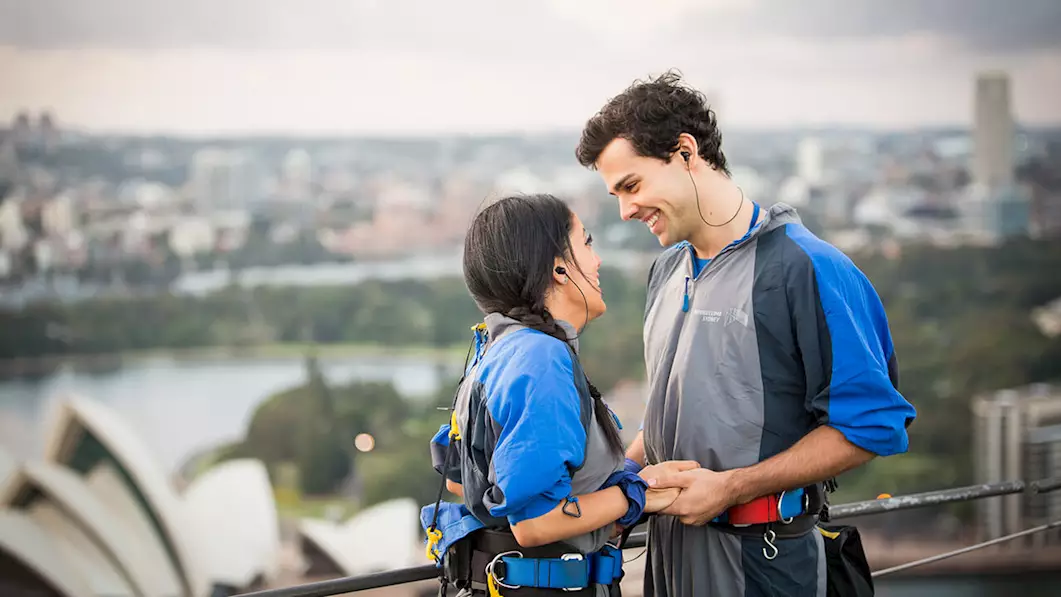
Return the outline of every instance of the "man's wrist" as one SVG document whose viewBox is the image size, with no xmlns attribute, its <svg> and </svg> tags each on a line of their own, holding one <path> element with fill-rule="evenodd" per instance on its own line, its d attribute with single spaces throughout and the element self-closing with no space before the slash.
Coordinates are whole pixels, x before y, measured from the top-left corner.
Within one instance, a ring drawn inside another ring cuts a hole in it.
<svg viewBox="0 0 1061 597">
<path fill-rule="evenodd" d="M 728 499 L 727 501 L 732 505 L 743 505 L 759 497 L 755 490 L 754 483 L 754 473 L 748 466 L 727 471 L 726 481 L 724 485 Z"/>
</svg>

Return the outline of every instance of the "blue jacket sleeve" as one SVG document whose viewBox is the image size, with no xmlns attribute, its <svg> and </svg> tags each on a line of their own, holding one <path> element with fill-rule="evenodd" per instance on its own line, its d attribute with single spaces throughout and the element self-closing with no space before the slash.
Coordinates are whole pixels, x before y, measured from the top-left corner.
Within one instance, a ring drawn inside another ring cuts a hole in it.
<svg viewBox="0 0 1061 597">
<path fill-rule="evenodd" d="M 799 248 L 786 265 L 786 287 L 795 326 L 797 341 L 807 379 L 806 407 L 819 421 L 840 431 L 849 441 L 863 449 L 881 456 L 903 453 L 908 449 L 907 428 L 916 416 L 915 408 L 899 393 L 897 362 L 884 308 L 878 295 L 865 275 L 839 250 L 819 239 L 802 226 L 789 224 L 786 232 Z"/>
<path fill-rule="evenodd" d="M 566 347 L 553 338 L 535 338 L 527 353 L 485 388 L 489 395 L 487 407 L 498 433 L 491 461 L 491 480 L 502 498 L 487 504 L 492 515 L 507 518 L 511 524 L 540 516 L 550 511 L 571 494 L 571 469 L 581 466 L 584 456 L 586 436 L 581 417 L 582 402 L 574 382 L 573 360 Z"/>
</svg>

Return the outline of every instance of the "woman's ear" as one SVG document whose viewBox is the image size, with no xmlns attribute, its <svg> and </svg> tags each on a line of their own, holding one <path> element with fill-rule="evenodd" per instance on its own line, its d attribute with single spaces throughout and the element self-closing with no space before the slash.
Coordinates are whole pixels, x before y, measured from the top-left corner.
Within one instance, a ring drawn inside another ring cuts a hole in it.
<svg viewBox="0 0 1061 597">
<path fill-rule="evenodd" d="M 559 284 L 566 284 L 568 280 L 567 272 L 565 267 L 559 263 L 554 267 L 553 274 L 554 280 Z"/>
</svg>

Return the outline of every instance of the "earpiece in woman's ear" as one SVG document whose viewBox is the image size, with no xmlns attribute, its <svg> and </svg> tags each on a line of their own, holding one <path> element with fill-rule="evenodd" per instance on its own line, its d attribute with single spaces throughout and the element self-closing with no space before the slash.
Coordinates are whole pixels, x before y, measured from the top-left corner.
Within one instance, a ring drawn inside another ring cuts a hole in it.
<svg viewBox="0 0 1061 597">
<path fill-rule="evenodd" d="M 566 270 L 564 267 L 560 266 L 556 266 L 554 270 L 555 272 L 556 273 L 562 275 L 566 275 Z"/>
</svg>

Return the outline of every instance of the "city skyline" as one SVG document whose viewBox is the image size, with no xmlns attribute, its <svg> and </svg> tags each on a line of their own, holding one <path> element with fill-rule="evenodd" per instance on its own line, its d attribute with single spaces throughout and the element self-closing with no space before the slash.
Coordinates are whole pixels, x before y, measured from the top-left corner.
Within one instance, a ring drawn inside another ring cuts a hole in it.
<svg viewBox="0 0 1061 597">
<path fill-rule="evenodd" d="M 876 2 L 855 6 L 834 0 L 817 0 L 794 7 L 777 0 L 742 2 L 667 0 L 647 11 L 635 2 L 569 4 L 558 0 L 500 8 L 480 0 L 442 5 L 425 1 L 399 5 L 312 0 L 298 4 L 236 0 L 148 6 L 128 0 L 102 0 L 86 7 L 45 0 L 32 3 L 0 0 L 0 68 L 7 89 L 0 99 L 0 120 L 9 122 L 17 113 L 51 111 L 60 126 L 105 133 L 200 135 L 387 135 L 478 134 L 577 131 L 605 100 L 633 82 L 674 67 L 682 71 L 690 83 L 717 98 L 722 130 L 814 126 L 862 126 L 881 129 L 926 126 L 972 126 L 975 79 L 980 72 L 1002 70 L 1010 76 L 1013 114 L 1018 125 L 1061 125 L 1061 42 L 1051 32 L 1061 25 L 1061 4 L 1032 0 L 1017 13 L 994 1 Z"/>
</svg>

